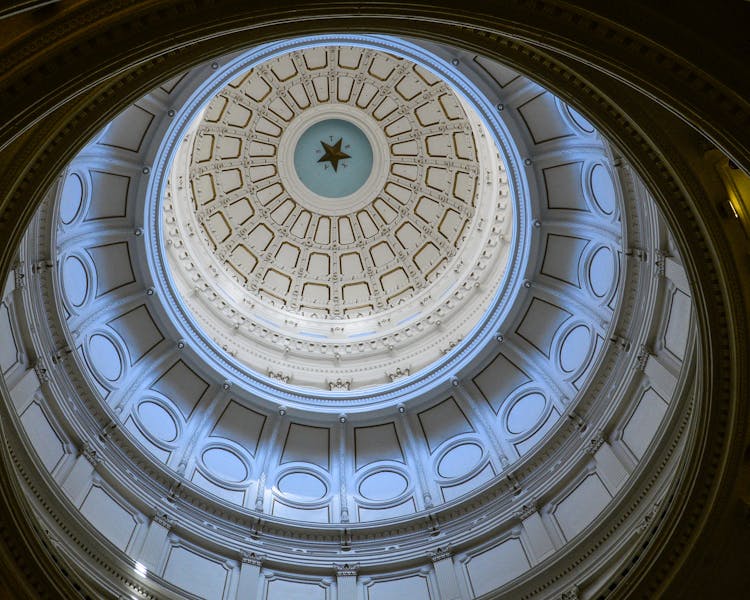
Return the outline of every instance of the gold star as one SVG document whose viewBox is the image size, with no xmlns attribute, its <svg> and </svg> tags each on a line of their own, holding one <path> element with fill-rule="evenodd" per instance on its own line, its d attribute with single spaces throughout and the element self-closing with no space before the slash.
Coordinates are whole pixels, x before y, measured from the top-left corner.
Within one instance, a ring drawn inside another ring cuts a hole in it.
<svg viewBox="0 0 750 600">
<path fill-rule="evenodd" d="M 333 167 L 334 171 L 337 171 L 339 161 L 348 158 L 352 158 L 341 150 L 342 141 L 341 137 L 334 145 L 330 145 L 322 141 L 320 142 L 326 152 L 317 162 L 329 162 Z"/>
</svg>

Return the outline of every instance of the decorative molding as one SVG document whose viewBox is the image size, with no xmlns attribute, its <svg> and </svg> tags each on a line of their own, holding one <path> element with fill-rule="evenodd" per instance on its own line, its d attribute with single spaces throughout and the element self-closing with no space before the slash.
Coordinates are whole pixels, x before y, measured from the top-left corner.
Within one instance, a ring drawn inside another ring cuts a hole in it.
<svg viewBox="0 0 750 600">
<path fill-rule="evenodd" d="M 579 415 L 575 410 L 572 410 L 567 413 L 568 418 L 575 423 L 577 428 L 582 432 L 587 430 L 588 426 L 584 418 Z"/>
<path fill-rule="evenodd" d="M 89 441 L 84 441 L 83 445 L 79 453 L 86 458 L 95 468 L 102 463 L 102 457 Z"/>
<path fill-rule="evenodd" d="M 521 521 L 525 520 L 530 516 L 538 511 L 538 508 L 536 499 L 532 497 L 525 500 L 517 510 L 513 512 L 514 517 Z"/>
<path fill-rule="evenodd" d="M 349 391 L 351 387 L 352 383 L 352 379 L 343 379 L 339 378 L 334 381 L 328 381 L 329 391 Z"/>
<path fill-rule="evenodd" d="M 395 381 L 403 377 L 408 377 L 410 374 L 410 368 L 401 369 L 399 366 L 395 371 L 387 374 L 387 376 L 391 382 Z"/>
<path fill-rule="evenodd" d="M 450 544 L 448 544 L 429 551 L 430 560 L 434 563 L 446 559 L 450 559 L 453 554 L 452 549 Z"/>
<path fill-rule="evenodd" d="M 352 538 L 351 534 L 346 527 L 340 535 L 340 549 L 344 552 L 348 552 L 352 550 Z"/>
<path fill-rule="evenodd" d="M 661 278 L 665 277 L 666 269 L 666 259 L 668 254 L 662 250 L 656 249 L 654 252 L 654 265 L 655 267 L 654 274 L 657 278 Z"/>
<path fill-rule="evenodd" d="M 166 529 L 170 531 L 177 522 L 174 518 L 170 517 L 167 513 L 157 509 L 157 512 L 153 515 L 152 520 Z"/>
<path fill-rule="evenodd" d="M 638 535 L 642 535 L 649 529 L 659 512 L 661 506 L 661 502 L 656 502 L 651 508 L 643 517 L 641 521 L 636 530 Z"/>
<path fill-rule="evenodd" d="M 590 439 L 588 444 L 585 448 L 587 453 L 593 455 L 604 445 L 606 441 L 604 436 L 601 431 L 597 431 L 594 436 Z"/>
<path fill-rule="evenodd" d="M 626 337 L 620 334 L 616 334 L 609 338 L 611 342 L 617 347 L 621 349 L 622 351 L 627 352 L 630 350 L 630 340 Z"/>
<path fill-rule="evenodd" d="M 31 271 L 33 274 L 42 273 L 52 268 L 55 264 L 49 259 L 42 259 L 36 261 L 32 263 L 31 267 Z"/>
<path fill-rule="evenodd" d="M 517 478 L 515 473 L 508 473 L 505 478 L 507 481 L 514 496 L 520 494 L 522 490 L 521 484 Z"/>
<path fill-rule="evenodd" d="M 337 577 L 356 577 L 360 567 L 360 563 L 334 563 L 334 567 Z"/>
<path fill-rule="evenodd" d="M 36 374 L 40 382 L 44 383 L 49 382 L 50 376 L 47 369 L 41 361 L 38 360 L 33 363 L 32 367 Z"/>
<path fill-rule="evenodd" d="M 651 349 L 647 345 L 643 344 L 639 347 L 636 362 L 637 360 L 636 367 L 641 372 L 645 371 L 648 360 L 652 353 Z"/>
<path fill-rule="evenodd" d="M 24 263 L 21 262 L 16 264 L 13 268 L 14 278 L 14 289 L 21 290 L 25 288 L 25 274 L 23 270 Z"/>
<path fill-rule="evenodd" d="M 263 562 L 265 558 L 265 555 L 257 553 L 254 551 L 243 549 L 241 551 L 241 563 L 248 564 L 254 566 L 261 567 Z"/>
<path fill-rule="evenodd" d="M 271 369 L 268 369 L 267 374 L 269 378 L 275 379 L 284 383 L 289 383 L 291 378 L 290 375 L 285 373 L 281 371 L 275 371 Z"/>
<path fill-rule="evenodd" d="M 632 247 L 625 250 L 625 255 L 630 257 L 634 257 L 641 261 L 645 261 L 647 257 L 647 252 L 644 248 Z"/>
</svg>

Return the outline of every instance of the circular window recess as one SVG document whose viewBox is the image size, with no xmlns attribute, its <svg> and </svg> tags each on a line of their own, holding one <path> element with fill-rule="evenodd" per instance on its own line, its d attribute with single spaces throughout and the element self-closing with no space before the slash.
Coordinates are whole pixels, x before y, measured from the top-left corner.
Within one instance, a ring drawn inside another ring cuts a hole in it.
<svg viewBox="0 0 750 600">
<path fill-rule="evenodd" d="M 138 406 L 138 416 L 143 426 L 152 437 L 161 442 L 168 443 L 175 441 L 178 435 L 178 428 L 174 419 L 166 409 L 159 404 L 149 400 L 141 402 Z"/>
<path fill-rule="evenodd" d="M 523 396 L 516 401 L 509 410 L 506 421 L 508 431 L 514 435 L 526 433 L 530 430 L 538 423 L 544 412 L 546 404 L 546 399 L 541 393 L 535 392 Z"/>
<path fill-rule="evenodd" d="M 113 382 L 119 379 L 123 370 L 123 363 L 118 350 L 114 343 L 108 338 L 100 334 L 95 334 L 90 338 L 89 345 L 89 351 L 90 361 L 95 370 L 108 381 Z"/>
<path fill-rule="evenodd" d="M 71 223 L 79 214 L 84 198 L 84 190 L 81 178 L 76 173 L 71 173 L 66 179 L 60 199 L 59 210 L 60 220 L 66 225 Z"/>
<path fill-rule="evenodd" d="M 362 497 L 366 499 L 378 502 L 389 501 L 402 495 L 408 489 L 408 481 L 402 474 L 389 470 L 382 470 L 374 473 L 365 477 L 359 485 L 359 492 Z"/>
<path fill-rule="evenodd" d="M 218 479 L 232 483 L 238 483 L 244 481 L 249 475 L 248 469 L 243 460 L 233 452 L 221 447 L 211 447 L 203 452 L 202 456 L 202 460 L 205 466 L 212 475 Z"/>
<path fill-rule="evenodd" d="M 562 370 L 569 374 L 577 371 L 584 364 L 589 353 L 592 338 L 590 330 L 584 325 L 578 325 L 572 329 L 565 335 L 560 348 L 560 363 Z"/>
<path fill-rule="evenodd" d="M 594 200 L 599 209 L 605 214 L 610 215 L 614 213 L 617 201 L 615 189 L 611 174 L 605 166 L 598 164 L 593 167 L 590 173 L 590 178 L 591 192 Z"/>
<path fill-rule="evenodd" d="M 588 271 L 589 281 L 592 290 L 595 295 L 600 298 L 604 298 L 611 292 L 615 277 L 615 269 L 616 265 L 613 253 L 608 247 L 603 246 L 595 251 L 590 262 Z"/>
<path fill-rule="evenodd" d="M 449 479 L 454 479 L 459 478 L 471 472 L 480 463 L 483 453 L 482 448 L 478 445 L 474 443 L 465 443 L 456 446 L 447 451 L 439 461 L 437 469 L 439 475 L 444 478 Z"/>
<path fill-rule="evenodd" d="M 78 257 L 70 256 L 63 262 L 62 275 L 63 290 L 67 298 L 73 306 L 77 308 L 83 305 L 86 299 L 88 293 L 89 287 L 88 275 L 82 262 Z"/>
<path fill-rule="evenodd" d="M 306 472 L 295 471 L 286 474 L 281 477 L 277 484 L 277 488 L 281 494 L 293 501 L 302 502 L 309 502 L 318 500 L 324 497 L 327 492 L 327 486 L 321 479 L 316 476 Z"/>
</svg>

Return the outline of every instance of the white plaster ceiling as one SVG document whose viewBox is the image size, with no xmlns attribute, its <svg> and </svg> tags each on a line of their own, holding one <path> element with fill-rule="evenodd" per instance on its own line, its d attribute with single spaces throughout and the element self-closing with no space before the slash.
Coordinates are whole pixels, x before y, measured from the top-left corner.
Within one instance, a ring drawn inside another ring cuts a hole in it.
<svg viewBox="0 0 750 600">
<path fill-rule="evenodd" d="M 239 269 L 257 288 L 234 281 L 228 257 L 249 231 L 233 230 L 232 193 L 196 206 L 188 180 L 232 168 L 231 158 L 214 156 L 235 125 L 216 125 L 231 114 L 231 100 L 261 72 L 271 78 L 273 61 L 209 92 L 200 120 L 179 122 L 182 108 L 216 76 L 237 66 L 235 56 L 175 78 L 136 102 L 91 141 L 63 174 L 21 246 L 18 274 L 28 265 L 27 285 L 7 283 L 0 307 L 0 364 L 22 428 L 45 470 L 94 530 L 174 586 L 218 598 L 237 571 L 232 555 L 261 550 L 290 572 L 289 579 L 306 591 L 305 574 L 352 555 L 377 574 L 366 585 L 405 581 L 389 571 L 413 567 L 437 544 L 459 544 L 467 598 L 491 592 L 577 539 L 634 479 L 673 409 L 669 401 L 684 382 L 692 335 L 690 290 L 679 260 L 644 187 L 585 119 L 531 80 L 481 56 L 436 46 L 433 66 L 450 56 L 501 116 L 505 135 L 491 151 L 488 132 L 464 99 L 453 105 L 463 133 L 470 131 L 478 150 L 472 158 L 423 157 L 410 199 L 400 205 L 393 223 L 418 223 L 422 194 L 439 200 L 431 222 L 418 228 L 419 243 L 434 243 L 451 268 L 432 280 L 408 255 L 394 259 L 420 288 L 400 306 L 374 294 L 371 313 L 348 319 L 312 317 L 302 301 L 305 283 L 328 284 L 330 316 L 351 308 L 342 292 L 345 282 L 363 281 L 374 288 L 386 266 L 372 264 L 372 272 L 335 279 L 309 269 L 300 274 L 278 257 L 283 244 L 298 246 L 301 256 L 320 251 L 334 264 L 348 251 L 367 263 L 371 245 L 364 231 L 345 248 L 332 246 L 340 231 L 329 214 L 328 244 L 314 235 L 326 215 L 291 194 L 294 220 L 306 210 L 317 228 L 303 237 L 273 218 L 249 183 L 236 196 L 248 198 L 252 227 L 267 226 L 279 238 L 270 257 L 258 251 L 256 268 Z M 347 342 L 329 342 L 326 352 L 283 352 L 265 338 L 245 331 L 253 319 L 293 317 L 266 330 L 295 345 L 295 322 L 310 327 L 348 327 L 397 314 L 433 294 L 419 311 L 439 311 L 434 294 L 467 290 L 453 302 L 459 323 L 474 323 L 497 287 L 508 264 L 517 280 L 502 317 L 471 351 L 461 349 L 461 326 L 403 329 L 392 323 L 380 326 L 407 339 L 391 363 L 379 362 L 377 351 L 351 370 L 366 373 L 365 362 L 377 373 L 352 382 L 333 352 L 336 344 L 346 356 Z M 160 281 L 156 236 L 161 217 L 175 278 L 185 303 L 212 329 L 210 345 L 199 340 Z M 476 204 L 429 189 L 429 166 L 475 175 Z M 407 372 L 430 362 L 433 353 L 409 363 L 407 348 L 419 349 L 424 334 L 437 351 L 458 357 L 427 384 Z M 271 264 L 285 268 L 300 296 L 281 294 L 275 305 L 260 293 Z M 464 216 L 470 239 L 438 243 L 440 219 L 452 208 Z M 159 156 L 173 132 L 182 140 L 169 186 L 161 196 Z M 282 381 L 267 387 L 226 367 L 215 347 Z M 157 522 L 177 524 L 157 558 L 144 556 Z M 512 216 L 523 257 L 491 239 L 508 235 Z M 385 383 L 377 404 L 359 404 L 364 385 Z M 205 173 L 195 160 L 202 149 L 201 133 L 214 137 Z M 371 237 L 396 247 L 395 228 L 384 222 Z M 226 244 L 210 223 L 220 213 L 230 225 Z M 381 53 L 341 43 L 346 53 L 375 60 Z M 387 60 L 414 78 L 415 63 L 388 55 Z M 357 209 L 376 218 L 379 192 Z M 329 394 L 335 376 L 354 389 Z M 263 352 L 246 359 L 242 346 L 262 346 Z M 149 220 L 156 199 L 164 199 L 164 212 Z M 274 88 L 281 98 L 293 93 L 292 83 Z M 288 382 L 313 386 L 303 398 Z M 474 276 L 477 254 L 492 256 Z M 341 56 L 326 40 L 325 60 Z M 310 50 L 292 49 L 299 66 Z M 244 148 L 254 140 L 243 130 L 238 138 Z M 454 99 L 444 82 L 432 85 Z M 422 78 L 422 94 L 433 88 Z M 246 124 L 256 132 L 259 119 Z"/>
<path fill-rule="evenodd" d="M 143 99 L 103 134 L 92 153 L 73 164 L 62 190 L 57 241 L 67 325 L 80 346 L 79 357 L 106 405 L 149 454 L 198 488 L 229 503 L 284 518 L 315 523 L 357 522 L 399 518 L 449 502 L 493 482 L 506 468 L 526 455 L 557 425 L 594 376 L 605 379 L 609 368 L 595 369 L 603 353 L 611 350 L 609 324 L 618 310 L 624 280 L 621 246 L 623 192 L 615 183 L 607 144 L 558 100 L 528 80 L 496 70 L 490 75 L 511 77 L 505 87 L 515 100 L 503 117 L 519 156 L 535 156 L 520 176 L 537 220 L 528 227 L 528 270 L 510 302 L 509 319 L 488 340 L 461 377 L 447 377 L 440 388 L 412 388 L 379 409 L 356 409 L 358 386 L 395 382 L 451 351 L 487 308 L 503 278 L 513 220 L 525 198 L 511 196 L 500 150 L 472 107 L 446 84 L 411 61 L 366 48 L 325 46 L 288 52 L 234 75 L 181 132 L 160 216 L 169 263 L 183 302 L 220 348 L 256 370 L 290 384 L 338 391 L 343 399 L 329 408 L 312 393 L 303 404 L 290 405 L 282 387 L 268 404 L 236 380 L 223 377 L 173 324 L 176 313 L 158 289 L 139 296 L 139 281 L 150 278 L 151 263 L 140 259 L 151 232 L 131 238 L 115 225 L 150 201 L 136 199 L 131 175 L 99 156 L 100 148 L 123 148 L 154 99 Z M 348 198 L 355 212 L 329 215 L 287 192 L 275 148 L 284 146 L 282 120 L 270 107 L 297 106 L 284 117 L 299 131 L 306 123 L 303 97 L 316 106 L 378 122 L 383 144 L 413 144 L 414 159 L 389 156 L 379 185 L 366 197 Z M 346 301 L 346 285 L 367 285 L 367 314 L 344 319 L 345 312 L 363 303 Z M 388 302 L 380 278 L 396 269 L 408 274 L 397 291 L 404 304 Z M 450 156 L 430 156 L 427 139 L 469 139 L 464 159 L 454 142 L 446 143 Z M 329 301 L 306 307 L 303 288 L 310 284 L 328 287 Z M 377 227 L 352 227 L 352 239 L 341 240 L 343 219 L 352 225 L 365 214 Z M 437 251 L 432 266 L 420 271 L 417 248 L 431 246 Z M 452 210 L 464 219 L 445 238 L 439 227 Z M 390 185 L 407 185 L 396 171 L 414 178 L 400 201 L 387 193 Z M 359 93 L 375 80 L 379 82 L 369 105 L 356 107 Z M 271 271 L 289 278 L 289 289 L 275 289 L 265 276 Z M 373 247 L 392 247 L 394 257 L 383 263 L 373 262 Z M 433 106 L 434 125 L 416 127 L 422 106 Z M 432 170 L 445 172 L 446 188 L 432 189 Z M 264 139 L 270 158 L 259 162 L 252 149 Z M 469 196 L 456 195 L 462 174 L 470 174 Z M 377 119 L 377 108 L 392 99 L 394 115 Z M 345 256 L 355 256 L 364 269 L 342 270 Z M 323 273 L 309 266 L 315 254 L 332 267 Z M 239 247 L 254 255 L 252 263 L 235 263 Z M 399 229 L 413 228 L 412 242 L 399 242 Z M 388 137 L 389 126 L 407 120 L 402 133 Z M 257 132 L 278 122 L 278 138 Z M 260 228 L 268 233 L 261 249 L 253 236 Z M 225 190 L 227 173 L 234 172 L 236 190 Z M 382 220 L 382 206 L 393 206 L 392 221 Z M 147 140 L 151 121 L 143 118 L 141 140 Z M 187 96 L 200 79 L 182 81 Z M 310 91 L 328 89 L 325 103 Z M 339 85 L 352 93 L 339 102 Z M 298 232 L 295 225 L 303 216 L 307 225 Z M 363 329 L 376 333 L 350 339 Z M 321 83 L 309 65 L 324 73 Z M 408 80 L 408 101 L 401 95 Z M 230 146 L 233 158 L 220 154 Z"/>
<path fill-rule="evenodd" d="M 401 374 L 415 373 L 441 357 L 479 322 L 502 282 L 512 234 L 513 202 L 499 151 L 475 110 L 450 85 L 426 68 L 393 54 L 357 46 L 318 46 L 281 54 L 242 73 L 220 91 L 190 126 L 172 164 L 164 205 L 164 232 L 172 274 L 187 307 L 205 331 L 229 354 L 258 372 L 294 385 L 334 390 L 386 384 Z M 296 176 L 293 153 L 301 132 L 325 119 L 341 119 L 357 125 L 368 136 L 374 155 L 371 177 L 354 194 L 333 200 L 313 194 Z"/>
</svg>

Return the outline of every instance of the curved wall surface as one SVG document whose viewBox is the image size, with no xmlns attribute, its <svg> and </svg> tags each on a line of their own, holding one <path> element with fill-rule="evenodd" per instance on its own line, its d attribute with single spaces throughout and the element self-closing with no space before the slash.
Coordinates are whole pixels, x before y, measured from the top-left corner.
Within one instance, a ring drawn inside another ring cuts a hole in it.
<svg viewBox="0 0 750 600">
<path fill-rule="evenodd" d="M 639 177 L 582 116 L 537 85 L 483 56 L 426 43 L 482 91 L 501 114 L 518 163 L 517 186 L 528 194 L 528 244 L 513 296 L 500 326 L 471 348 L 456 340 L 427 386 L 411 373 L 399 373 L 365 401 L 343 389 L 301 394 L 293 382 L 269 372 L 247 378 L 233 376 L 231 354 L 202 346 L 189 336 L 154 281 L 146 209 L 156 152 L 174 112 L 217 63 L 197 68 L 140 99 L 97 135 L 62 174 L 30 226 L 0 303 L 1 365 L 9 403 L 3 406 L 3 428 L 13 463 L 41 534 L 97 595 L 222 598 L 362 598 L 593 597 L 652 540 L 681 480 L 706 408 L 697 392 L 706 387 L 706 373 L 695 369 L 709 342 L 698 335 L 687 271 L 670 233 Z"/>
</svg>

